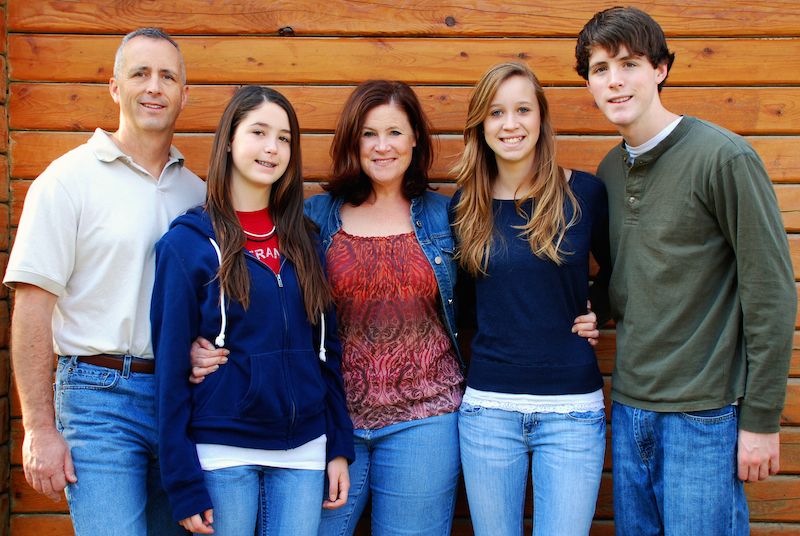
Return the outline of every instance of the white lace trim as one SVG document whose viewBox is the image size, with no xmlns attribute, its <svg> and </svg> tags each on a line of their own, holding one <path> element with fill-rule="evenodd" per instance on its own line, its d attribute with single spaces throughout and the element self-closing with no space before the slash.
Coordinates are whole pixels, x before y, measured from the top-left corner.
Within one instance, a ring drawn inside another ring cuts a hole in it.
<svg viewBox="0 0 800 536">
<path fill-rule="evenodd" d="M 524 413 L 561 413 L 597 411 L 604 409 L 603 393 L 602 389 L 589 393 L 582 394 L 548 395 L 512 394 L 483 391 L 467 387 L 462 402 L 475 406 Z"/>
</svg>

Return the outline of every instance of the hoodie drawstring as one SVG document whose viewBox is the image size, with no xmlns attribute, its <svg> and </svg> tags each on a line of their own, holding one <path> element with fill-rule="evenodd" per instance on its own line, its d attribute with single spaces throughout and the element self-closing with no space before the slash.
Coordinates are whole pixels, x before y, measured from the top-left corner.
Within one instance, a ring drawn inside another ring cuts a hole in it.
<svg viewBox="0 0 800 536">
<path fill-rule="evenodd" d="M 320 361 L 325 362 L 327 361 L 326 355 L 325 342 L 325 314 L 321 312 L 320 319 L 320 335 L 321 339 L 320 342 L 319 357 Z"/>
<path fill-rule="evenodd" d="M 227 322 L 225 307 L 225 293 L 223 288 L 220 284 L 220 302 L 221 324 L 220 331 L 215 340 L 216 347 L 224 347 L 225 341 L 225 334 Z M 320 346 L 318 355 L 321 362 L 327 362 L 325 343 L 325 314 L 321 312 L 320 319 Z M 212 238 L 207 237 L 213 247 L 217 255 L 220 266 L 222 262 L 221 252 L 217 243 Z"/>
<path fill-rule="evenodd" d="M 225 307 L 225 294 L 224 289 L 220 283 L 220 301 L 221 323 L 220 331 L 215 340 L 215 345 L 218 347 L 224 347 L 225 341 L 225 333 L 227 321 Z M 208 238 L 214 249 L 217 255 L 220 266 L 222 262 L 222 258 L 220 249 L 216 242 L 212 238 L 208 237 Z"/>
</svg>

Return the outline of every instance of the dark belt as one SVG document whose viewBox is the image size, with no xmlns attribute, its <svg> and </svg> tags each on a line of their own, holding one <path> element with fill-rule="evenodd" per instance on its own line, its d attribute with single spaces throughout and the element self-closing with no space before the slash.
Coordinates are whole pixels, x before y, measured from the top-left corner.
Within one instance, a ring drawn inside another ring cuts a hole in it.
<svg viewBox="0 0 800 536">
<path fill-rule="evenodd" d="M 124 360 L 126 356 L 121 355 L 100 354 L 88 356 L 78 356 L 77 361 L 116 370 L 122 371 L 124 367 Z M 130 372 L 145 373 L 150 374 L 154 373 L 155 367 L 154 360 L 150 359 L 145 359 L 137 357 L 131 357 Z"/>
</svg>

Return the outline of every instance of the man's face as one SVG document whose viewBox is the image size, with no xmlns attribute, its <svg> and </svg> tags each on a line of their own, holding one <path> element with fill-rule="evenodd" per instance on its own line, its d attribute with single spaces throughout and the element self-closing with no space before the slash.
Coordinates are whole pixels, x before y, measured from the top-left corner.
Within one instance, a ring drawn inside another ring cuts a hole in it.
<svg viewBox="0 0 800 536">
<path fill-rule="evenodd" d="M 120 129 L 128 129 L 139 134 L 172 132 L 177 118 L 186 103 L 188 89 L 181 77 L 181 59 L 179 51 L 166 40 L 139 36 L 127 42 L 122 51 L 122 63 L 118 78 L 112 78 L 110 82 L 110 91 L 113 99 L 120 107 Z"/>
<path fill-rule="evenodd" d="M 616 126 L 625 137 L 626 132 L 648 131 L 651 122 L 655 119 L 655 112 L 661 108 L 657 85 L 666 78 L 667 72 L 666 63 L 654 68 L 647 57 L 630 54 L 626 47 L 621 46 L 616 56 L 611 56 L 608 50 L 600 47 L 594 47 L 590 55 L 587 85 L 598 107 L 610 122 Z"/>
</svg>

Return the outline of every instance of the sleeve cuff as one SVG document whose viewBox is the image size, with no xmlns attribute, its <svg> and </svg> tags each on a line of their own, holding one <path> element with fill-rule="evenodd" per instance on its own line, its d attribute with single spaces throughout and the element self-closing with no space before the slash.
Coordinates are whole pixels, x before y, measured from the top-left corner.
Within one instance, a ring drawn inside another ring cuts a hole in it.
<svg viewBox="0 0 800 536">
<path fill-rule="evenodd" d="M 780 428 L 781 409 L 763 409 L 754 407 L 749 405 L 744 401 L 740 401 L 739 408 L 739 428 L 750 432 L 759 433 L 772 433 L 779 432 Z"/>
</svg>

